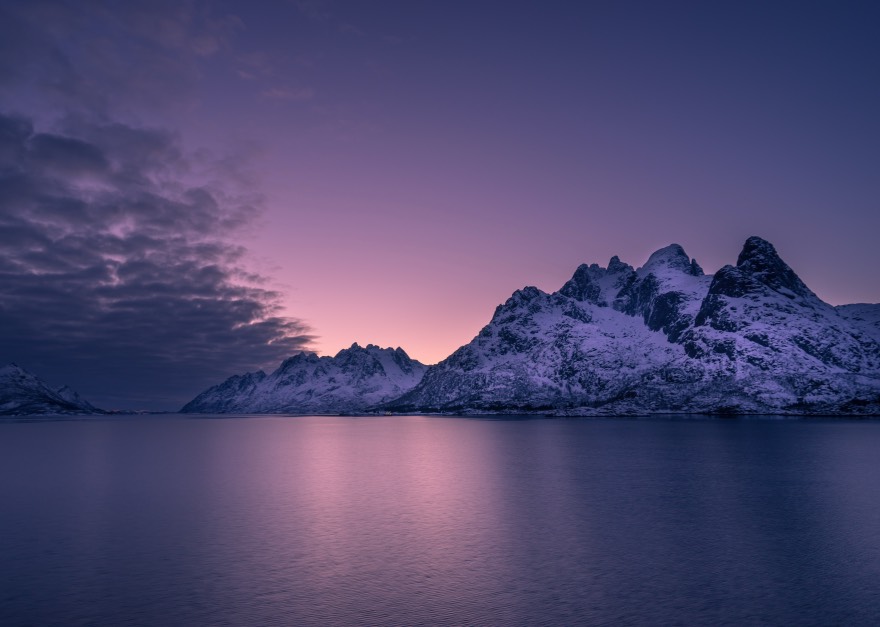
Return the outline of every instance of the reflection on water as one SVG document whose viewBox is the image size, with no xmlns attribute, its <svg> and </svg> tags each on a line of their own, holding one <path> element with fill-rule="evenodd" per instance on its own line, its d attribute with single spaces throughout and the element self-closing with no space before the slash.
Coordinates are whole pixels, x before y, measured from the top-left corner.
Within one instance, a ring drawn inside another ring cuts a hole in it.
<svg viewBox="0 0 880 627">
<path fill-rule="evenodd" d="M 0 624 L 574 624 L 873 624 L 880 610 L 880 422 L 493 420 L 425 417 L 191 419 L 172 417 L 66 422 L 0 423 Z"/>
</svg>

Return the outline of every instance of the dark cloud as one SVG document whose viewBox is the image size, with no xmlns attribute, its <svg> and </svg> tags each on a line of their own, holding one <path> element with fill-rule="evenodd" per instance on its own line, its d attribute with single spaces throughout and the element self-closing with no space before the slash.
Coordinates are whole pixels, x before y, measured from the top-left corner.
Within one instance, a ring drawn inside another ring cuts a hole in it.
<svg viewBox="0 0 880 627">
<path fill-rule="evenodd" d="M 254 197 L 220 185 L 195 181 L 200 171 L 213 171 L 182 153 L 174 133 L 109 122 L 99 124 L 68 116 L 53 133 L 35 129 L 35 123 L 22 116 L 0 115 L 0 329 L 0 360 L 16 361 L 55 383 L 69 382 L 97 405 L 176 408 L 206 386 L 230 374 L 272 364 L 307 345 L 311 338 L 302 322 L 281 316 L 277 295 L 243 265 L 246 251 L 231 240 L 257 211 Z"/>
<path fill-rule="evenodd" d="M 283 316 L 269 281 L 247 269 L 245 249 L 238 243 L 262 203 L 238 155 L 207 159 L 197 151 L 185 150 L 179 132 L 151 127 L 196 103 L 199 83 L 211 60 L 222 55 L 237 58 L 231 42 L 244 25 L 237 16 L 218 11 L 211 0 L 11 0 L 0 3 L 0 103 L 29 115 L 0 114 L 0 362 L 16 361 L 53 383 L 69 383 L 96 404 L 111 407 L 177 408 L 206 386 L 233 373 L 273 364 L 310 343 L 308 331 L 301 322 Z"/>
</svg>

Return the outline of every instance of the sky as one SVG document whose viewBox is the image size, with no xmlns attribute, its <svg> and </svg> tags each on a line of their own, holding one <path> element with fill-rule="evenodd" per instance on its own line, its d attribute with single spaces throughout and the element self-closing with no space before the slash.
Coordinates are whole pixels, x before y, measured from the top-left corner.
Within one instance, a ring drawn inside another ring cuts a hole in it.
<svg viewBox="0 0 880 627">
<path fill-rule="evenodd" d="M 415 359 L 434 364 L 470 340 L 512 292 L 528 284 L 553 292 L 584 262 L 605 265 L 613 254 L 638 268 L 655 249 L 677 242 L 710 273 L 732 262 L 750 234 L 768 238 L 813 291 L 829 303 L 880 302 L 880 79 L 879 3 L 871 2 L 434 1 L 420 0 L 111 1 L 6 0 L 0 4 L 0 362 L 16 362 L 54 385 L 69 384 L 93 403 L 108 408 L 176 409 L 205 388 L 235 374 L 274 367 L 301 349 L 331 355 L 354 342 L 404 348 Z"/>
</svg>

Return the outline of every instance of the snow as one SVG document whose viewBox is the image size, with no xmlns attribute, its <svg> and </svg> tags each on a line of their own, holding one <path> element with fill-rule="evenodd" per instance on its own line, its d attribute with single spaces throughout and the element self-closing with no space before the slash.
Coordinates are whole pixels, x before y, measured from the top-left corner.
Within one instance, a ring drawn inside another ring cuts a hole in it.
<svg viewBox="0 0 880 627">
<path fill-rule="evenodd" d="M 689 271 L 692 262 L 680 244 L 673 244 L 658 250 L 651 254 L 645 265 L 636 271 L 641 278 L 649 273 L 656 273 L 661 272 L 665 273 L 669 270 L 677 271 L 679 273 L 685 273 Z"/>
<path fill-rule="evenodd" d="M 0 415 L 41 415 L 102 413 L 102 411 L 81 398 L 78 393 L 66 386 L 54 391 L 43 381 L 28 371 L 15 364 L 8 364 L 0 368 Z"/>
<path fill-rule="evenodd" d="M 547 293 L 532 286 L 518 290 L 495 311 L 490 322 L 467 344 L 430 369 L 408 358 L 402 350 L 355 345 L 331 358 L 304 353 L 287 360 L 271 376 L 260 373 L 235 377 L 197 397 L 184 411 L 328 412 L 377 410 L 467 412 L 539 412 L 560 415 L 686 413 L 880 414 L 880 305 L 853 305 L 835 308 L 821 301 L 782 260 L 769 242 L 749 237 L 734 266 L 727 266 L 711 277 L 675 243 L 654 253 L 638 271 L 613 256 L 607 267 L 583 264 L 557 293 Z"/>
<path fill-rule="evenodd" d="M 449 411 L 538 411 L 571 415 L 602 413 L 707 412 L 723 411 L 777 413 L 880 413 L 880 347 L 875 334 L 878 317 L 874 309 L 846 310 L 847 317 L 817 298 L 782 260 L 767 241 L 751 237 L 732 272 L 744 281 L 731 287 L 703 273 L 678 244 L 658 250 L 642 268 L 611 273 L 596 265 L 582 265 L 559 293 L 547 294 L 533 288 L 522 289 L 497 310 L 490 324 L 470 343 L 430 370 L 421 383 L 391 406 L 409 410 L 429 409 Z"/>
<path fill-rule="evenodd" d="M 270 375 L 260 372 L 232 377 L 223 383 L 203 392 L 181 410 L 188 413 L 318 413 L 363 412 L 383 402 L 399 396 L 413 387 L 420 381 L 427 367 L 417 361 L 410 359 L 402 349 L 381 348 L 371 344 L 364 348 L 355 344 L 332 357 L 303 352 L 286 360 Z"/>
<path fill-rule="evenodd" d="M 880 304 L 871 304 L 859 303 L 861 304 L 842 305 L 835 308 L 839 315 L 847 320 L 859 330 L 859 332 L 871 338 L 875 341 L 880 342 Z"/>
</svg>

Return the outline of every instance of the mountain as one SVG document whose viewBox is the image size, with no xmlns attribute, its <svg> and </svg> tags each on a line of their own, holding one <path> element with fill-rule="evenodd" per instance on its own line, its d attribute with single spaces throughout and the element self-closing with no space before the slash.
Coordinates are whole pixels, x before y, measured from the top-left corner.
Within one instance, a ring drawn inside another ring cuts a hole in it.
<svg viewBox="0 0 880 627">
<path fill-rule="evenodd" d="M 0 367 L 0 415 L 77 414 L 105 413 L 80 397 L 77 393 L 67 386 L 54 390 L 36 376 L 15 364 Z"/>
<path fill-rule="evenodd" d="M 637 270 L 613 256 L 607 267 L 581 265 L 559 291 L 550 294 L 529 286 L 513 294 L 472 341 L 429 370 L 419 384 L 386 407 L 399 411 L 487 412 L 538 411 L 564 415 L 674 413 L 880 414 L 880 305 L 853 305 L 834 308 L 817 297 L 764 239 L 748 238 L 736 262 L 709 276 L 676 243 L 656 252 Z"/>
<path fill-rule="evenodd" d="M 835 308 L 840 315 L 845 318 L 858 329 L 862 333 L 872 338 L 876 341 L 880 342 L 880 304 L 861 304 L 840 305 Z"/>
<path fill-rule="evenodd" d="M 352 413 L 361 412 L 398 397 L 416 385 L 428 367 L 410 358 L 402 349 L 381 348 L 371 344 L 364 348 L 355 343 L 350 348 L 341 350 L 333 357 L 326 356 L 320 357 L 313 353 L 300 353 L 284 361 L 276 371 L 268 375 L 261 371 L 231 377 L 224 382 L 203 392 L 181 409 L 185 413 Z"/>
</svg>

